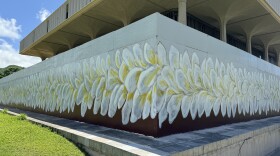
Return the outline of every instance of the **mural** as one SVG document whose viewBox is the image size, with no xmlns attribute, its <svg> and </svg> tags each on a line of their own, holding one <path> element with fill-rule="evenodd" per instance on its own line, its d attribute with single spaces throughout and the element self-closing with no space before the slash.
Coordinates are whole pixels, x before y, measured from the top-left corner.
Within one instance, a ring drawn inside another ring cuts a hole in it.
<svg viewBox="0 0 280 156">
<path fill-rule="evenodd" d="M 180 112 L 185 119 L 190 114 L 193 120 L 201 117 L 204 113 L 208 118 L 212 110 L 216 117 L 220 111 L 224 117 L 234 117 L 237 113 L 242 114 L 249 113 L 252 115 L 257 113 L 266 112 L 270 110 L 279 111 L 280 93 L 280 86 L 279 79 L 273 76 L 259 72 L 250 72 L 245 69 L 237 68 L 231 63 L 225 64 L 217 59 L 206 58 L 201 61 L 196 53 L 189 53 L 188 51 L 180 52 L 173 46 L 166 48 L 162 43 L 158 43 L 156 47 L 152 47 L 148 42 L 142 47 L 138 44 L 133 45 L 131 49 L 126 48 L 115 52 L 114 56 L 109 54 L 90 58 L 36 74 L 25 78 L 0 85 L 0 103 L 5 104 L 22 104 L 29 107 L 39 108 L 52 112 L 56 110 L 62 112 L 66 111 L 73 112 L 75 105 L 81 105 L 81 116 L 84 116 L 87 110 L 93 108 L 93 114 L 100 114 L 104 116 L 114 117 L 118 109 L 122 109 L 122 124 L 134 123 L 141 118 L 144 120 L 150 117 L 153 119 L 159 117 L 159 127 L 167 119 L 171 125 Z"/>
</svg>

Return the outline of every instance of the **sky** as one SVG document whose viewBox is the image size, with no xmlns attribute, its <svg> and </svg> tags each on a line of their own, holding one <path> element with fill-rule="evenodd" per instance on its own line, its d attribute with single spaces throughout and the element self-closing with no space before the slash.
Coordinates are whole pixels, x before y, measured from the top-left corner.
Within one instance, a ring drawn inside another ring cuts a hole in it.
<svg viewBox="0 0 280 156">
<path fill-rule="evenodd" d="M 20 41 L 34 29 L 53 12 L 66 1 L 64 0 L 3 0 L 0 6 L 0 69 L 10 65 L 18 65 L 24 67 L 28 67 L 33 65 L 41 61 L 41 59 L 37 57 L 25 56 L 19 54 L 19 49 Z"/>
</svg>

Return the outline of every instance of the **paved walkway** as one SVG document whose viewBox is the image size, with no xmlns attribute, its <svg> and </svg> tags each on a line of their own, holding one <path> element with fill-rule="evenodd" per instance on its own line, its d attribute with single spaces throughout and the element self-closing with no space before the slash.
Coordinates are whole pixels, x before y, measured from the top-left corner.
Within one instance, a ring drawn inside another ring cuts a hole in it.
<svg viewBox="0 0 280 156">
<path fill-rule="evenodd" d="M 168 136 L 159 138 L 155 138 L 151 137 L 119 130 L 104 127 L 66 119 L 26 111 L 18 110 L 20 109 L 9 108 L 10 111 L 18 113 L 24 113 L 33 118 L 62 126 L 87 133 L 116 141 L 125 144 L 145 150 L 154 153 L 161 155 L 168 155 L 184 151 L 189 149 L 207 144 L 229 138 L 262 128 L 276 124 L 280 124 L 280 117 L 274 117 L 265 119 L 226 125 L 214 128 L 178 134 Z M 3 109 L 1 105 L 0 108 Z"/>
</svg>

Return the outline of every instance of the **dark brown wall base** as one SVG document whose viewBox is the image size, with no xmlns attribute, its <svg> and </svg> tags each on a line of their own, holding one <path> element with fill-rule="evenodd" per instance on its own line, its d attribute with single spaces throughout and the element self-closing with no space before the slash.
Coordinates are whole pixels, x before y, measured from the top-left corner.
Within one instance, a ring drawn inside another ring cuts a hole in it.
<svg viewBox="0 0 280 156">
<path fill-rule="evenodd" d="M 94 124 L 112 128 L 117 129 L 138 133 L 151 136 L 158 137 L 164 136 L 172 134 L 185 132 L 202 129 L 214 127 L 222 125 L 234 123 L 247 121 L 257 119 L 261 119 L 269 117 L 278 116 L 280 115 L 280 113 L 274 111 L 268 112 L 268 116 L 264 111 L 260 116 L 258 113 L 252 116 L 248 115 L 250 114 L 242 115 L 237 114 L 234 118 L 222 117 L 221 112 L 216 118 L 212 111 L 210 117 L 206 118 L 205 114 L 200 118 L 193 120 L 190 115 L 186 118 L 184 120 L 180 112 L 178 116 L 172 124 L 169 124 L 167 119 L 163 124 L 161 129 L 158 124 L 158 118 L 154 119 L 149 118 L 145 120 L 140 119 L 134 124 L 130 123 L 126 125 L 122 124 L 121 116 L 121 112 L 119 109 L 116 114 L 113 118 L 106 116 L 97 115 L 93 115 L 93 110 L 91 109 L 86 111 L 85 117 L 81 117 L 80 112 L 80 106 L 75 106 L 74 112 L 69 112 L 71 113 L 66 112 L 60 113 L 58 111 L 52 112 L 46 112 L 41 109 L 36 109 L 25 107 L 22 105 L 17 105 L 8 105 L 11 107 L 29 111 L 48 115 L 80 121 Z M 7 107 L 6 105 L 2 105 L 3 107 Z"/>
</svg>

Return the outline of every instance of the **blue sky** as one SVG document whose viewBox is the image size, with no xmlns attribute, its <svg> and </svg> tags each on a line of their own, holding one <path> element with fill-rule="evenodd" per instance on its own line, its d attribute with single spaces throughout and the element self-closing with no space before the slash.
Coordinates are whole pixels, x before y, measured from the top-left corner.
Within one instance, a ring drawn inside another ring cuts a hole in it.
<svg viewBox="0 0 280 156">
<path fill-rule="evenodd" d="M 12 64 L 14 64 L 26 67 L 30 66 L 36 63 L 40 62 L 40 59 L 32 57 L 22 56 L 18 54 L 20 41 L 27 35 L 36 27 L 51 13 L 56 10 L 59 6 L 65 2 L 65 0 L 6 0 L 1 3 L 0 8 L 0 68 L 2 68 Z"/>
</svg>

